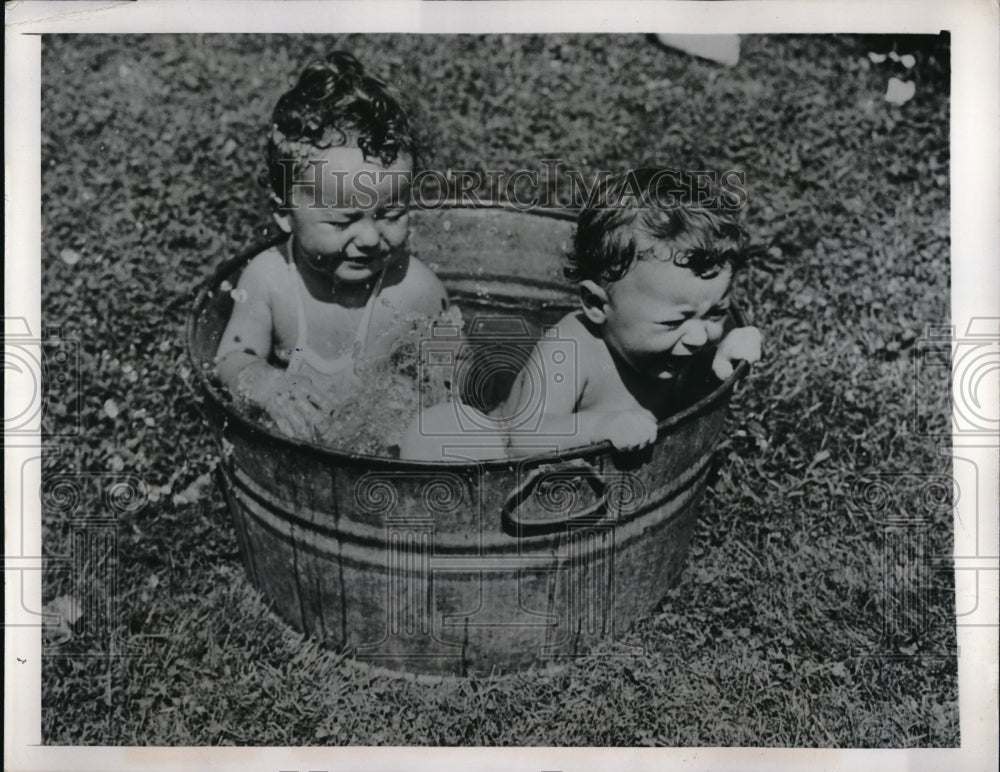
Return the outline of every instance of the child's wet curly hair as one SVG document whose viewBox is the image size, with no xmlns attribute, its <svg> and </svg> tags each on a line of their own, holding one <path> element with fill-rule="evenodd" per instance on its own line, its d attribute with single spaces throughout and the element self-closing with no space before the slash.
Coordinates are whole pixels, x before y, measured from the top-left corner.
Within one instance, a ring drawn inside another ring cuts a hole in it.
<svg viewBox="0 0 1000 772">
<path fill-rule="evenodd" d="M 735 271 L 744 265 L 747 258 L 746 235 L 731 212 L 723 208 L 721 199 L 712 191 L 701 190 L 703 199 L 692 203 L 693 193 L 706 185 L 689 172 L 651 168 L 640 168 L 606 178 L 598 184 L 578 218 L 572 253 L 565 259 L 564 274 L 572 281 L 592 280 L 607 284 L 621 279 L 638 259 L 645 256 L 637 251 L 635 235 L 640 228 L 653 238 L 672 244 L 671 259 L 678 265 L 686 267 L 703 279 L 715 276 L 727 265 Z"/>
<path fill-rule="evenodd" d="M 406 114 L 398 98 L 383 81 L 367 74 L 359 61 L 348 52 L 334 51 L 323 60 L 314 61 L 306 66 L 294 87 L 280 97 L 274 109 L 266 149 L 267 171 L 261 180 L 285 203 L 300 165 L 315 155 L 315 150 L 347 145 L 353 138 L 366 157 L 378 159 L 384 166 L 393 163 L 402 152 L 416 155 L 417 144 Z M 288 176 L 285 168 L 289 159 L 295 161 L 294 174 Z"/>
</svg>

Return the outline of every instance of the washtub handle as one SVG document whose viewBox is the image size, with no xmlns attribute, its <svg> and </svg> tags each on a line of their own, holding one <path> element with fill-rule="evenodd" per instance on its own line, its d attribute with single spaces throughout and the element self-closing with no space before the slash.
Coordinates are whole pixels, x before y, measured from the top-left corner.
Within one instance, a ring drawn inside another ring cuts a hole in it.
<svg viewBox="0 0 1000 772">
<path fill-rule="evenodd" d="M 592 465 L 581 459 L 575 459 L 559 464 L 543 464 L 531 469 L 505 499 L 501 512 L 501 521 L 505 530 L 522 535 L 533 535 L 553 532 L 575 524 L 594 523 L 607 514 L 607 498 L 608 486 L 602 474 Z M 596 502 L 571 515 L 562 514 L 528 520 L 522 519 L 519 513 L 522 504 L 546 477 L 553 477 L 557 479 L 584 479 L 590 484 L 598 498 Z"/>
</svg>

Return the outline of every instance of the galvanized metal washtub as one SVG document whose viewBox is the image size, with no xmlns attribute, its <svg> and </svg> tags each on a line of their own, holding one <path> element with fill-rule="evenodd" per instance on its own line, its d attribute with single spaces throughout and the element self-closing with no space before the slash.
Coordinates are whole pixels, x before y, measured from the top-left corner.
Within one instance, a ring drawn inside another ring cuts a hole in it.
<svg viewBox="0 0 1000 772">
<path fill-rule="evenodd" d="M 188 346 L 207 418 L 221 449 L 220 477 L 249 578 L 282 618 L 295 628 L 380 667 L 426 675 L 461 675 L 506 671 L 563 662 L 596 649 L 614 657 L 638 653 L 619 642 L 627 627 L 657 605 L 681 572 L 730 394 L 746 365 L 721 385 L 706 376 L 678 397 L 684 408 L 661 422 L 657 444 L 640 456 L 613 453 L 607 444 L 514 460 L 433 464 L 362 455 L 290 439 L 269 430 L 238 409 L 211 378 L 211 362 L 233 301 L 219 289 L 224 280 L 235 286 L 239 272 L 260 247 L 224 263 L 202 289 L 188 322 Z M 539 215 L 502 209 L 444 209 L 416 212 L 412 217 L 410 249 L 436 268 L 470 326 L 470 344 L 498 394 L 503 392 L 545 325 L 552 325 L 576 304 L 573 290 L 558 279 L 560 257 L 572 235 L 571 213 Z M 522 332 L 504 338 L 512 320 L 520 320 Z"/>
</svg>

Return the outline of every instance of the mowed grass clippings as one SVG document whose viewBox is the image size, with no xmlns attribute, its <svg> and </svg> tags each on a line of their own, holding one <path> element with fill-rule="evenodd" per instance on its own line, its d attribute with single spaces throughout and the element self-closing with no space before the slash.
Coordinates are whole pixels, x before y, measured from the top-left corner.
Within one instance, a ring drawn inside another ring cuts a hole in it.
<svg viewBox="0 0 1000 772">
<path fill-rule="evenodd" d="M 49 636 L 43 670 L 43 738 L 49 744 L 164 745 L 716 745 L 871 747 L 957 746 L 958 742 L 951 515 L 948 499 L 926 494 L 935 479 L 950 478 L 950 462 L 924 430 L 948 427 L 948 384 L 912 394 L 919 337 L 949 319 L 948 41 L 820 36 L 744 36 L 741 64 L 732 70 L 658 47 L 642 36 L 49 36 L 43 38 L 42 126 L 43 322 L 81 344 L 81 434 L 45 460 L 45 475 L 85 472 L 138 475 L 149 499 L 119 516 L 117 534 L 116 654 L 100 636 Z M 740 281 L 745 306 L 765 333 L 766 357 L 737 392 L 684 575 L 659 608 L 607 647 L 641 646 L 645 654 L 627 660 L 593 655 L 553 675 L 536 672 L 429 684 L 373 674 L 291 631 L 263 603 L 246 578 L 221 494 L 211 477 L 216 455 L 193 392 L 182 330 L 195 288 L 217 264 L 272 232 L 266 194 L 258 185 L 263 134 L 273 103 L 304 62 L 334 47 L 350 50 L 413 101 L 430 144 L 424 163 L 431 168 L 541 169 L 541 159 L 557 158 L 587 173 L 651 163 L 745 171 L 748 199 L 743 223 L 766 250 Z M 90 486 L 76 505 L 45 506 L 42 538 L 47 556 L 71 555 L 74 518 L 102 506 Z M 72 572 L 54 567 L 45 573 L 44 602 L 56 608 L 74 593 Z M 889 76 L 913 79 L 916 97 L 900 106 L 883 100 Z M 914 69 L 869 60 L 869 49 L 914 51 Z M 56 432 L 75 417 L 54 401 L 44 420 Z M 910 532 L 886 518 L 899 512 L 918 518 Z"/>
</svg>

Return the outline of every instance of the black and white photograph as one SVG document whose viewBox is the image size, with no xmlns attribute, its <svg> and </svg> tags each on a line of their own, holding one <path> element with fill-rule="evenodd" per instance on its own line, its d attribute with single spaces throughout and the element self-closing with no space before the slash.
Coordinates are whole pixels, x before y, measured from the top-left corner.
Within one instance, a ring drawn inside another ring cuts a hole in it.
<svg viewBox="0 0 1000 772">
<path fill-rule="evenodd" d="M 218 769 L 237 757 L 213 756 L 217 747 L 275 750 L 242 758 L 240 769 L 414 768 L 431 762 L 486 769 L 694 768 L 883 767 L 990 769 L 997 763 L 997 392 L 1000 373 L 997 94 L 997 7 L 970 0 L 936 16 L 921 2 L 911 16 L 804 15 L 801 3 L 563 3 L 206 3 L 204 20 L 187 3 L 134 3 L 78 20 L 57 2 L 8 11 L 7 105 L 8 228 L 5 306 L 6 744 L 11 769 L 64 769 L 123 768 Z M 490 749 L 472 756 L 430 756 L 428 749 Z"/>
</svg>

